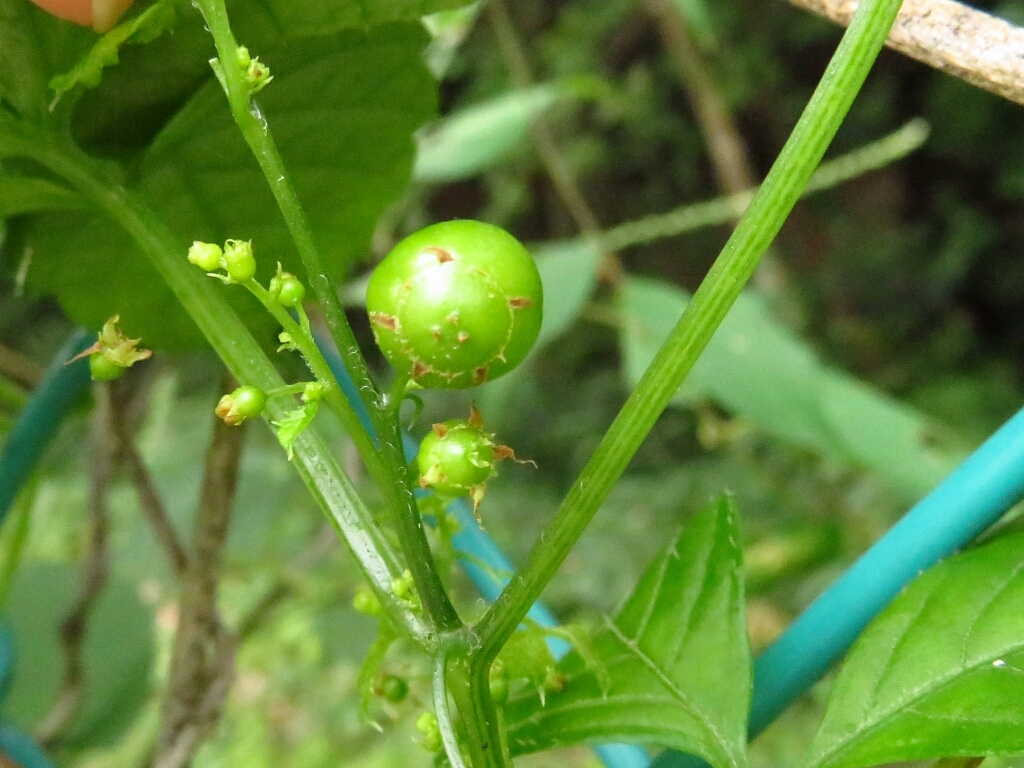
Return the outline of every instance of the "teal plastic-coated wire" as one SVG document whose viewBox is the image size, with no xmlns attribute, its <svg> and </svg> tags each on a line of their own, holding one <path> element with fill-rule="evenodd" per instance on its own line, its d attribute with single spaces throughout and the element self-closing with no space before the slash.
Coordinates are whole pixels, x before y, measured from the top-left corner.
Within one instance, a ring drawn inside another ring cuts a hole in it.
<svg viewBox="0 0 1024 768">
<path fill-rule="evenodd" d="M 514 568 L 500 548 L 488 534 L 480 528 L 468 504 L 463 500 L 457 500 L 448 508 L 458 521 L 461 530 L 451 538 L 456 551 L 469 557 L 459 557 L 460 564 L 485 600 L 493 602 L 510 579 Z M 355 409 L 367 433 L 375 437 L 369 415 L 336 349 L 323 337 L 315 336 L 316 341 L 335 378 Z M 597 745 L 593 750 L 608 768 L 648 768 L 652 761 L 646 750 L 638 745 Z M 538 602 L 531 607 L 528 616 L 543 627 L 557 627 L 557 620 L 544 605 Z M 563 638 L 548 638 L 548 644 L 555 658 L 562 658 L 572 647 Z M 403 447 L 410 462 L 415 457 L 418 447 L 414 439 L 403 434 Z"/>
<path fill-rule="evenodd" d="M 31 738 L 9 725 L 0 724 L 0 755 L 5 755 L 11 759 L 21 768 L 54 768 L 52 764 Z"/>
<path fill-rule="evenodd" d="M 963 547 L 991 525 L 1024 496 L 1024 409 L 1020 410 L 865 553 L 832 586 L 819 596 L 755 662 L 753 697 L 749 723 L 750 738 L 757 736 L 792 702 L 818 680 L 851 645 L 864 628 L 910 581 L 945 557 Z M 695 758 L 675 752 L 665 752 L 654 762 L 655 768 L 685 768 L 698 764 Z"/>
<path fill-rule="evenodd" d="M 2 524 L 18 495 L 62 421 L 65 414 L 88 386 L 91 380 L 87 361 L 83 360 L 67 366 L 68 361 L 95 342 L 95 334 L 80 329 L 72 334 L 53 359 L 42 380 L 30 397 L 9 434 L 0 455 L 0 526 Z"/>
<path fill-rule="evenodd" d="M 0 619 L 0 712 L 2 712 L 2 706 L 11 684 L 15 660 L 15 650 L 13 633 L 6 621 Z"/>
</svg>

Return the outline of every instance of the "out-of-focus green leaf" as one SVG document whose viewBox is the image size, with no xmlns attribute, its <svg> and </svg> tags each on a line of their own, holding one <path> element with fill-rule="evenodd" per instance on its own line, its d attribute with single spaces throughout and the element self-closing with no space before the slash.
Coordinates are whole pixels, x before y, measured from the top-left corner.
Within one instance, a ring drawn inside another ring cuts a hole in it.
<svg viewBox="0 0 1024 768">
<path fill-rule="evenodd" d="M 712 20 L 705 0 L 671 0 L 672 4 L 676 7 L 685 20 L 688 27 L 703 50 L 712 51 L 717 47 L 717 38 Z"/>
<path fill-rule="evenodd" d="M 558 665 L 567 680 L 564 690 L 548 694 L 544 705 L 536 694 L 514 699 L 505 707 L 512 752 L 523 753 L 576 744 L 621 740 L 669 746 L 701 756 L 717 768 L 745 765 L 746 722 L 750 688 L 750 661 L 745 621 L 741 556 L 735 506 L 724 496 L 699 514 L 651 566 L 614 620 L 594 637 L 593 646 L 611 683 L 603 693 L 600 675 L 573 651 Z"/>
<path fill-rule="evenodd" d="M 960 455 L 960 446 L 941 448 L 936 441 L 951 442 L 945 432 L 917 411 L 843 373 L 824 366 L 805 343 L 774 319 L 762 300 L 751 292 L 742 294 L 673 401 L 684 405 L 699 397 L 708 397 L 769 433 L 801 446 L 845 458 L 879 472 L 894 488 L 914 499 L 928 491 L 952 469 Z M 623 281 L 619 295 L 624 372 L 632 385 L 636 383 L 679 318 L 689 298 L 685 292 L 666 283 L 631 276 Z"/>
<path fill-rule="evenodd" d="M 436 85 L 420 59 L 425 33 L 416 25 L 386 25 L 365 34 L 357 32 L 307 39 L 303 45 L 267 53 L 276 79 L 259 97 L 331 275 L 340 280 L 347 264 L 366 249 L 378 214 L 406 185 L 413 155 L 412 133 L 435 109 Z M 195 239 L 218 243 L 229 237 L 253 240 L 262 279 L 268 279 L 279 260 L 291 272 L 302 274 L 301 266 L 264 178 L 234 124 L 221 88 L 211 79 L 165 127 L 144 156 L 132 184 L 151 200 L 185 245 Z M 57 295 L 66 310 L 78 323 L 97 328 L 112 314 L 121 314 L 124 327 L 156 348 L 180 348 L 200 343 L 199 335 L 161 279 L 117 228 L 97 216 L 36 216 L 28 233 L 35 252 L 27 283 L 35 289 Z M 266 314 L 241 291 L 227 289 L 242 310 L 259 321 Z"/>
<path fill-rule="evenodd" d="M 176 22 L 175 4 L 182 0 L 159 0 L 143 12 L 120 24 L 100 38 L 86 55 L 70 71 L 53 77 L 48 84 L 55 93 L 56 99 L 80 83 L 90 88 L 99 85 L 104 67 L 116 65 L 119 61 L 119 50 L 122 45 L 129 42 L 145 43 L 153 40 Z"/>
<path fill-rule="evenodd" d="M 1024 535 L 1017 533 L 948 560 L 922 575 L 872 623 L 855 645 L 836 680 L 823 722 L 809 750 L 808 766 L 842 768 L 945 757 L 1024 754 L 1024 698 L 1021 694 L 1024 675 Z"/>
<path fill-rule="evenodd" d="M 83 696 L 79 710 L 62 736 L 62 746 L 77 749 L 111 743 L 117 739 L 149 697 L 151 672 L 154 659 L 152 613 L 138 601 L 133 586 L 115 579 L 106 586 L 89 617 L 82 654 L 84 673 Z M 17 644 L 17 661 L 12 689 L 3 709 L 3 716 L 28 731 L 47 712 L 56 699 L 63 678 L 64 658 L 59 641 L 60 625 L 77 593 L 81 577 L 78 570 L 69 566 L 31 564 L 21 570 L 9 596 L 8 613 Z"/>
<path fill-rule="evenodd" d="M 422 130 L 418 138 L 418 147 L 413 179 L 426 183 L 443 183 L 471 177 L 487 169 L 508 155 L 527 134 L 531 121 L 562 99 L 595 94 L 600 87 L 592 81 L 570 80 L 539 85 L 505 94 L 465 108 Z"/>
<path fill-rule="evenodd" d="M 578 317 L 596 287 L 601 254 L 596 244 L 581 239 L 557 243 L 551 243 L 530 247 L 540 273 L 544 290 L 544 314 L 542 327 L 536 345 L 538 350 L 563 333 Z"/>
<path fill-rule="evenodd" d="M 423 16 L 464 6 L 470 0 L 334 0 L 298 3 L 293 0 L 265 0 L 266 12 L 268 18 L 290 34 L 297 35 L 320 35 L 352 27 L 364 28 L 369 26 L 398 21 L 419 21 Z"/>
<path fill-rule="evenodd" d="M 87 203 L 75 192 L 63 186 L 42 178 L 7 175 L 0 173 L 0 219 L 21 214 L 49 210 L 77 210 L 87 207 Z"/>
</svg>

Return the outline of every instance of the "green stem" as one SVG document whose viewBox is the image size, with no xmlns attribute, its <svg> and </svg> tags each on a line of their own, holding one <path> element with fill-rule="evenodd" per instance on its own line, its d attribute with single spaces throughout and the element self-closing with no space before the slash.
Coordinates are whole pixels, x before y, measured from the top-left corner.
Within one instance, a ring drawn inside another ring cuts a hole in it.
<svg viewBox="0 0 1024 768">
<path fill-rule="evenodd" d="M 106 175 L 106 166 L 88 157 L 72 145 L 58 142 L 49 134 L 0 113 L 0 145 L 5 153 L 31 157 L 57 175 L 123 228 L 132 237 L 173 292 L 232 374 L 240 381 L 269 391 L 286 385 L 279 373 L 234 311 L 227 304 L 216 285 L 188 263 L 185 257 L 187 249 L 145 203 Z M 328 443 L 313 426 L 302 433 L 294 442 L 294 464 L 304 482 L 350 549 L 376 595 L 397 624 L 420 646 L 431 646 L 431 629 L 391 593 L 391 581 L 405 570 L 402 562 L 334 457 Z M 286 413 L 281 404 L 270 401 L 265 412 L 267 421 L 278 420 Z"/>
<path fill-rule="evenodd" d="M 414 495 L 397 425 L 397 413 L 391 414 L 389 404 L 385 403 L 385 418 L 380 420 L 381 427 L 378 432 L 381 442 L 379 451 L 360 424 L 349 402 L 332 374 L 329 366 L 312 337 L 267 290 L 251 278 L 245 285 L 283 327 L 303 356 L 314 375 L 324 386 L 324 401 L 342 418 L 373 478 L 396 514 L 400 542 L 423 605 L 435 628 L 442 633 L 460 628 L 462 623 L 444 587 L 430 547 Z M 345 420 L 356 419 L 354 425 Z"/>
<path fill-rule="evenodd" d="M 462 624 L 440 579 L 412 492 L 400 436 L 379 397 L 335 290 L 316 248 L 310 228 L 265 120 L 254 101 L 237 62 L 238 43 L 232 32 L 223 0 L 196 0 L 213 38 L 218 55 L 222 80 L 234 119 L 262 170 L 275 198 L 304 265 L 310 283 L 323 311 L 329 330 L 372 420 L 381 444 L 379 453 L 366 451 L 360 440 L 355 440 L 362 456 L 397 515 L 399 538 L 423 604 L 437 630 L 444 632 L 458 629 Z M 332 392 L 338 386 L 334 383 L 324 397 L 334 410 L 352 411 L 339 390 L 337 396 Z M 318 366 L 323 359 L 317 350 L 314 357 L 304 354 L 312 367 L 315 356 Z M 363 431 L 357 422 L 351 430 L 346 422 L 350 436 Z M 313 371 L 322 382 L 334 381 L 328 370 L 327 379 Z M 376 470 L 373 465 L 383 458 L 383 467 Z"/>
<path fill-rule="evenodd" d="M 472 659 L 474 680 L 484 680 L 491 662 L 527 613 L 612 488 L 728 312 L 787 217 L 842 122 L 884 42 L 900 6 L 900 0 L 863 0 L 812 98 L 754 200 L 669 336 L 533 549 L 525 569 L 517 573 L 477 626 L 482 642 Z"/>
<path fill-rule="evenodd" d="M 195 0 L 214 40 L 223 76 L 223 82 L 233 117 L 262 170 L 280 209 L 287 227 L 303 262 L 309 281 L 324 314 L 330 333 L 369 412 L 376 420 L 379 410 L 377 392 L 337 294 L 320 257 L 303 210 L 285 168 L 271 133 L 245 82 L 237 62 L 238 43 L 232 32 L 223 0 Z"/>
<path fill-rule="evenodd" d="M 462 755 L 453 720 L 451 716 L 448 698 L 447 670 L 451 649 L 444 645 L 437 651 L 433 660 L 432 687 L 432 695 L 435 713 L 447 756 L 452 768 L 466 768 Z"/>
</svg>

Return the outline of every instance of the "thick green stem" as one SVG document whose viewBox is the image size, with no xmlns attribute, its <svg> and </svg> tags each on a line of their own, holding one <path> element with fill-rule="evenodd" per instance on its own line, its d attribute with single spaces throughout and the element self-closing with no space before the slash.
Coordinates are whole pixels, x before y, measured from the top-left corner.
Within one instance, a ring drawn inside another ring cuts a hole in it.
<svg viewBox="0 0 1024 768">
<path fill-rule="evenodd" d="M 285 385 L 279 373 L 213 283 L 185 260 L 187 249 L 146 204 L 106 174 L 104 165 L 91 159 L 69 144 L 59 142 L 48 134 L 0 113 L 0 154 L 19 155 L 32 158 L 59 176 L 103 213 L 123 227 L 158 271 L 233 375 L 241 381 L 268 391 Z M 294 463 L 303 480 L 354 555 L 368 581 L 397 624 L 420 645 L 431 646 L 432 630 L 391 593 L 391 581 L 405 570 L 403 564 L 337 462 L 326 441 L 313 426 L 301 433 L 294 443 Z M 281 419 L 285 412 L 279 403 L 269 402 L 266 409 L 267 420 Z"/>
<path fill-rule="evenodd" d="M 462 623 L 444 587 L 434 561 L 413 494 L 400 436 L 376 390 L 334 287 L 322 263 L 309 226 L 268 127 L 252 97 L 251 89 L 244 81 L 237 57 L 239 45 L 232 32 L 223 0 L 196 0 L 214 40 L 220 64 L 219 70 L 234 119 L 262 170 L 276 200 L 306 270 L 308 279 L 319 302 L 336 345 L 370 415 L 380 441 L 379 452 L 364 440 L 355 440 L 360 453 L 396 515 L 399 538 L 423 605 L 436 630 L 446 632 L 462 627 Z M 335 384 L 324 395 L 334 411 L 349 412 L 353 411 Z M 347 413 L 344 420 L 351 436 L 364 432 L 357 421 L 350 427 Z M 327 369 L 327 379 L 316 369 L 315 374 L 323 382 L 334 381 Z M 318 351 L 314 357 L 327 368 Z M 315 359 L 304 352 L 312 367 Z"/>
<path fill-rule="evenodd" d="M 863 0 L 824 76 L 767 178 L 673 331 L 649 367 L 534 548 L 525 569 L 516 574 L 477 627 L 483 641 L 471 659 L 474 680 L 484 680 L 492 660 L 527 613 L 599 507 L 725 317 L 802 192 L 849 109 L 883 43 L 900 7 L 900 0 Z"/>
<path fill-rule="evenodd" d="M 305 267 L 310 284 L 319 302 L 332 337 L 359 392 L 371 415 L 376 418 L 380 408 L 376 392 L 365 361 L 360 351 L 337 294 L 318 252 L 310 228 L 269 129 L 251 95 L 237 62 L 238 43 L 232 32 L 223 0 L 196 0 L 195 4 L 203 14 L 217 50 L 224 86 L 234 119 L 262 170 L 276 200 Z"/>
<path fill-rule="evenodd" d="M 379 452 L 358 422 L 351 426 L 350 435 L 360 438 L 356 444 L 373 478 L 395 512 L 401 545 L 422 602 L 436 629 L 444 633 L 460 628 L 462 623 L 445 590 L 428 542 L 416 501 L 410 489 L 412 483 L 403 453 L 394 451 L 395 444 L 401 445 L 397 427 L 397 413 L 385 402 L 385 418 L 380 420 L 383 430 Z M 331 372 L 330 367 L 307 330 L 294 320 L 283 306 L 272 298 L 268 291 L 251 279 L 245 285 L 279 322 L 302 354 L 314 375 L 324 385 L 324 400 L 345 422 L 347 417 L 357 418 Z"/>
</svg>

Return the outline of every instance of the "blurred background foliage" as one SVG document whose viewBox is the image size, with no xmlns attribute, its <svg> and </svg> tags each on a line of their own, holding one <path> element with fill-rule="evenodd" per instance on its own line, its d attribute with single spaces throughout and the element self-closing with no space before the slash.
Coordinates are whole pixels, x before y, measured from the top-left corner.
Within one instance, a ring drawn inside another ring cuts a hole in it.
<svg viewBox="0 0 1024 768">
<path fill-rule="evenodd" d="M 922 116 L 932 128 L 926 144 L 908 157 L 802 201 L 786 225 L 745 307 L 749 317 L 718 348 L 658 424 L 545 596 L 563 620 L 593 623 L 623 600 L 654 553 L 710 496 L 726 488 L 736 495 L 747 543 L 750 636 L 759 649 L 962 455 L 1020 407 L 1024 381 L 1024 126 L 1018 107 L 886 50 L 829 154 L 853 151 Z M 538 466 L 511 466 L 491 484 L 482 511 L 487 529 L 519 563 L 627 395 L 652 339 L 696 286 L 730 232 L 724 224 L 621 249 L 613 262 L 573 239 L 580 233 L 530 139 L 528 115 L 544 115 L 559 152 L 603 229 L 721 194 L 697 117 L 650 7 L 639 0 L 515 0 L 510 15 L 539 89 L 518 96 L 489 13 L 434 17 L 429 62 L 440 79 L 441 114 L 475 120 L 423 137 L 416 179 L 382 219 L 364 260 L 350 269 L 357 304 L 359 276 L 400 237 L 432 221 L 463 217 L 490 220 L 531 243 L 563 242 L 562 263 L 548 262 L 549 305 L 563 320 L 523 371 L 478 392 L 428 396 L 418 428 L 465 413 L 474 397 L 501 440 Z M 412 680 L 409 702 L 375 705 L 381 734 L 358 721 L 358 664 L 374 636 L 374 622 L 349 609 L 358 577 L 266 429 L 250 429 L 228 552 L 221 608 L 232 622 L 275 594 L 239 652 L 237 678 L 223 723 L 195 761 L 198 768 L 428 765 L 432 758 L 416 744 L 412 721 L 428 699 L 427 672 L 405 648 L 393 648 L 383 668 Z M 777 0 L 672 0 L 714 85 L 734 119 L 756 176 L 766 173 L 841 36 L 837 27 Z M 151 684 L 111 693 L 96 683 L 95 706 L 130 715 L 119 729 L 101 728 L 85 711 L 60 759 L 75 768 L 135 767 L 151 747 L 159 710 L 151 695 L 165 675 L 176 607 L 175 583 L 126 483 L 114 492 L 114 586 L 107 599 L 124 603 L 98 616 L 89 640 L 150 671 Z M 191 524 L 220 373 L 216 361 L 200 353 L 158 358 L 135 382 L 149 402 L 140 446 L 179 529 Z M 11 610 L 31 612 L 49 594 L 66 594 L 85 546 L 88 478 L 86 405 L 65 427 L 39 479 L 24 567 L 12 588 Z M 13 263 L 0 293 L 0 331 L 10 383 L 0 395 L 4 425 L 14 417 L 29 385 L 71 327 L 53 301 L 22 292 Z M 56 691 L 57 644 L 40 619 L 39 636 L 19 640 L 43 661 L 22 667 L 6 715 L 30 727 Z M 821 711 L 826 681 L 794 707 L 751 748 L 755 767 L 796 761 Z M 523 767 L 595 765 L 586 750 L 521 759 Z M 1024 1 L 976 4 L 1012 21 L 1024 22 Z M 470 611 L 476 604 L 471 587 L 455 575 L 455 587 Z M 355 308 L 352 320 L 371 351 L 366 318 Z M 339 432 L 335 444 L 358 476 L 359 468 Z M 461 144 L 463 151 L 430 155 L 431 138 L 443 148 Z"/>
</svg>

